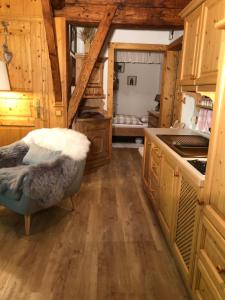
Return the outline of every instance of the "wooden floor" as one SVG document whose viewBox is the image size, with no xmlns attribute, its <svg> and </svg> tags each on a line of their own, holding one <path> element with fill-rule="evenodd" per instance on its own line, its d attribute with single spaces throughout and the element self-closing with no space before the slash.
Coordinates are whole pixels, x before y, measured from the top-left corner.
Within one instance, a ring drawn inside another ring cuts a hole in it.
<svg viewBox="0 0 225 300">
<path fill-rule="evenodd" d="M 55 207 L 37 214 L 34 216 L 31 229 L 32 235 L 26 238 L 23 234 L 23 218 L 3 208 L 0 209 L 0 300 L 11 300 L 68 300 L 73 299 L 77 300 L 144 299 L 175 300 L 189 299 L 166 244 L 143 191 L 141 180 L 141 160 L 137 149 L 115 149 L 113 153 L 113 158 L 111 164 L 100 168 L 97 172 L 86 175 L 79 195 L 76 199 L 76 208 L 74 212 L 69 212 L 69 201 L 65 202 L 59 207 Z"/>
</svg>

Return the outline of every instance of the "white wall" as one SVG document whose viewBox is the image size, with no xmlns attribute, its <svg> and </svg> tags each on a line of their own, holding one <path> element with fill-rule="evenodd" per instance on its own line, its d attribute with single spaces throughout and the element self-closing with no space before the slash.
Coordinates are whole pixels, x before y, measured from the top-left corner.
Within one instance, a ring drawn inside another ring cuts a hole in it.
<svg viewBox="0 0 225 300">
<path fill-rule="evenodd" d="M 155 108 L 157 104 L 154 100 L 156 94 L 160 93 L 161 66 L 160 64 L 153 64 L 125 63 L 125 73 L 118 73 L 119 85 L 119 89 L 115 92 L 114 96 L 114 100 L 116 105 L 116 114 L 123 114 L 136 115 L 140 117 L 147 115 L 147 111 Z M 127 85 L 127 76 L 137 76 L 137 85 Z"/>
<path fill-rule="evenodd" d="M 108 43 L 111 42 L 132 43 L 155 44 L 163 44 L 167 45 L 171 43 L 173 41 L 169 40 L 169 35 L 170 31 L 168 30 L 144 30 L 116 29 L 111 32 L 103 48 L 101 56 L 108 57 Z M 108 61 L 106 61 L 105 64 L 104 69 L 104 73 L 103 86 L 104 94 L 107 95 L 108 77 Z M 84 48 L 83 43 L 82 41 L 78 41 L 77 50 L 79 52 L 83 52 Z M 182 31 L 175 31 L 174 34 L 174 38 L 179 37 L 182 33 Z M 107 99 L 105 99 L 105 107 L 103 108 L 107 109 Z"/>
</svg>

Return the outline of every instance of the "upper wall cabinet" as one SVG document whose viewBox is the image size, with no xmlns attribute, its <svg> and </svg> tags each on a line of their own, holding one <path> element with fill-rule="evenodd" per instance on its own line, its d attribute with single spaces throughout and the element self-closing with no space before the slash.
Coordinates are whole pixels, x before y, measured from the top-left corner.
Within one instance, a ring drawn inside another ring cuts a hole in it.
<svg viewBox="0 0 225 300">
<path fill-rule="evenodd" d="M 185 27 L 184 40 L 183 55 L 182 62 L 181 77 L 181 81 L 182 85 L 194 85 L 195 83 L 196 76 L 197 72 L 197 64 L 199 44 L 200 31 L 200 27 L 202 14 L 202 6 L 199 6 L 193 13 L 189 15 L 185 18 Z"/>
<path fill-rule="evenodd" d="M 221 31 L 217 30 L 214 24 L 224 18 L 225 14 L 225 0 L 211 0 L 203 1 L 193 1 L 183 10 L 182 15 L 185 19 L 185 29 L 181 77 L 181 85 L 195 85 L 199 86 L 206 85 L 216 85 L 218 70 L 218 61 L 222 35 Z"/>
</svg>

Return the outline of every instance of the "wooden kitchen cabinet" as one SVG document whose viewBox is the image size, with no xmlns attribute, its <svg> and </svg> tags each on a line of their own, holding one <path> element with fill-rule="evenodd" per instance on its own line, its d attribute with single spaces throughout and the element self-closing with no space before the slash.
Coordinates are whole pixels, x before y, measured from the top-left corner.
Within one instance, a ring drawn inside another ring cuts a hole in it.
<svg viewBox="0 0 225 300">
<path fill-rule="evenodd" d="M 217 79 L 219 63 L 219 56 L 222 36 L 222 32 L 215 28 L 216 23 L 224 18 L 225 14 L 225 0 L 208 0 L 204 1 L 192 1 L 183 11 L 181 15 L 184 19 L 185 24 L 184 31 L 184 37 L 181 74 L 181 86 L 194 86 L 201 91 L 203 85 L 207 91 L 207 87 L 211 90 L 215 90 Z"/>
<path fill-rule="evenodd" d="M 111 118 L 106 117 L 104 118 L 89 118 L 85 119 L 78 118 L 75 125 L 75 130 L 84 133 L 91 142 L 90 150 L 87 157 L 86 170 L 89 170 L 100 166 L 105 164 L 109 162 L 110 158 L 110 153 L 109 149 L 110 141 L 109 131 Z"/>
<path fill-rule="evenodd" d="M 202 197 L 202 189 L 198 187 L 195 187 L 185 173 L 180 171 L 178 191 L 178 199 L 176 203 L 175 224 L 174 228 L 173 241 L 173 249 L 174 251 L 181 270 L 187 283 L 191 284 L 193 276 L 195 253 L 196 245 L 199 222 L 201 209 Z"/>
<path fill-rule="evenodd" d="M 189 15 L 185 18 L 184 26 L 184 30 L 183 53 L 182 59 L 181 76 L 181 85 L 194 85 L 195 83 L 196 78 L 197 74 L 197 63 L 199 50 L 200 36 L 200 28 L 202 16 L 202 13 L 203 7 L 201 6 L 196 9 Z"/>
<path fill-rule="evenodd" d="M 174 211 L 176 203 L 176 193 L 177 175 L 175 166 L 171 164 L 171 163 L 164 154 L 162 161 L 162 163 L 161 167 L 163 171 L 161 175 L 160 182 L 159 206 L 159 217 L 163 228 L 166 235 L 169 240 L 170 238 L 174 215 Z"/>
<path fill-rule="evenodd" d="M 225 227 L 225 222 L 221 219 L 220 219 L 213 213 L 211 209 L 206 207 L 206 212 L 204 213 L 200 223 L 200 227 L 198 241 L 197 256 L 193 285 L 193 292 L 197 299 L 201 300 L 214 299 L 216 300 L 221 299 L 225 299 L 225 241 L 224 236 L 219 231 L 219 230 L 224 233 Z M 216 222 L 213 224 L 215 218 Z M 207 214 L 209 217 L 208 219 Z"/>
<path fill-rule="evenodd" d="M 145 190 L 151 199 L 152 201 L 153 206 L 156 212 L 158 212 L 159 206 L 159 190 L 160 182 L 161 160 L 161 152 L 159 148 L 146 136 L 145 139 L 145 143 L 144 154 L 142 171 L 143 177 L 144 186 Z"/>
<path fill-rule="evenodd" d="M 199 55 L 198 68 L 196 84 L 199 85 L 204 85 L 211 84 L 215 85 L 217 81 L 218 70 L 219 66 L 219 58 L 221 42 L 222 35 L 222 31 L 216 29 L 215 26 L 216 23 L 221 20 L 225 17 L 225 0 L 207 0 L 203 6 L 203 19 L 201 33 L 200 49 L 199 50 L 200 54 Z"/>
</svg>

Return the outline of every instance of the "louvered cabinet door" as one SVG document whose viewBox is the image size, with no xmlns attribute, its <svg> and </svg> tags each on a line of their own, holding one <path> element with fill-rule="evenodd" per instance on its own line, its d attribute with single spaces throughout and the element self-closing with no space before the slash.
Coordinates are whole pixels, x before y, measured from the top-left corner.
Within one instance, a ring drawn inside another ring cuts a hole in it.
<svg viewBox="0 0 225 300">
<path fill-rule="evenodd" d="M 192 278 L 194 263 L 194 251 L 196 243 L 197 235 L 197 231 L 199 220 L 200 209 L 199 202 L 199 190 L 193 187 L 188 181 L 185 177 L 181 176 L 180 181 L 180 189 L 177 207 L 175 227 L 174 240 L 174 247 L 182 272 L 185 277 L 187 282 L 191 282 Z"/>
</svg>

